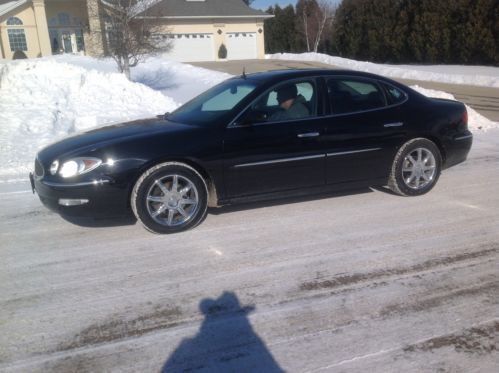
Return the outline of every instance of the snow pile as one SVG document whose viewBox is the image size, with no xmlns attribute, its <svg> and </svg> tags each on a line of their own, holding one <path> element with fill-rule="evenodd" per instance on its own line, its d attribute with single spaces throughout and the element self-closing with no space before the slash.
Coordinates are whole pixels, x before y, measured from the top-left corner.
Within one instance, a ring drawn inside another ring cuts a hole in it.
<svg viewBox="0 0 499 373">
<path fill-rule="evenodd" d="M 182 104 L 201 93 L 224 80 L 232 77 L 232 75 L 202 68 L 169 60 L 161 57 L 152 57 L 131 70 L 131 79 L 136 82 L 143 84 L 170 97 L 173 97 L 176 102 Z M 97 59 L 85 56 L 62 55 L 60 56 L 45 58 L 53 61 L 66 63 L 84 68 L 88 70 L 95 70 L 108 73 L 117 72 L 116 63 L 111 59 Z"/>
<path fill-rule="evenodd" d="M 132 79 L 159 91 L 168 96 L 174 97 L 176 101 L 182 104 L 186 102 L 215 85 L 223 81 L 232 77 L 232 75 L 177 62 L 158 57 L 148 59 L 145 64 L 141 64 L 132 70 Z"/>
<path fill-rule="evenodd" d="M 495 129 L 499 128 L 499 123 L 490 120 L 477 112 L 466 104 L 466 108 L 468 113 L 468 126 L 471 131 L 476 131 L 480 130 L 485 131 L 496 128 Z M 452 100 L 456 100 L 453 95 L 445 92 L 423 88 L 417 85 L 411 86 L 411 88 L 428 97 L 448 99 Z"/>
<path fill-rule="evenodd" d="M 300 54 L 280 53 L 278 54 L 266 55 L 266 59 L 275 59 L 305 61 L 313 61 L 336 66 L 337 67 L 362 71 L 381 75 L 394 78 L 413 80 L 433 81 L 443 83 L 460 84 L 491 87 L 499 88 L 499 68 L 495 67 L 475 66 L 437 65 L 390 65 L 359 61 L 316 53 L 306 53 Z"/>
<path fill-rule="evenodd" d="M 15 174 L 30 171 L 37 149 L 45 145 L 69 134 L 113 122 L 153 116 L 174 109 L 179 105 L 171 99 L 141 84 L 130 82 L 122 74 L 105 73 L 51 60 L 26 60 L 0 64 L 0 165 L 0 176 Z"/>
</svg>

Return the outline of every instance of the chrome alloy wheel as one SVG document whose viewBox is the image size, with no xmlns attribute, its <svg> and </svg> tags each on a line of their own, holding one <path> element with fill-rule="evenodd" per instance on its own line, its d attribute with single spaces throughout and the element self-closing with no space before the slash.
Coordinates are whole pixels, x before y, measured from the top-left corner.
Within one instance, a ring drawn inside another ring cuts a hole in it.
<svg viewBox="0 0 499 373">
<path fill-rule="evenodd" d="M 199 197 L 198 192 L 194 184 L 188 179 L 180 175 L 173 174 L 164 176 L 159 179 L 154 180 L 147 194 L 147 209 L 149 214 L 153 220 L 162 225 L 172 227 L 182 225 L 191 219 L 197 211 L 199 203 Z"/>
<path fill-rule="evenodd" d="M 435 157 L 431 151 L 425 148 L 416 148 L 405 156 L 402 167 L 402 177 L 406 185 L 410 188 L 416 190 L 422 189 L 429 185 L 434 180 L 437 170 Z"/>
</svg>

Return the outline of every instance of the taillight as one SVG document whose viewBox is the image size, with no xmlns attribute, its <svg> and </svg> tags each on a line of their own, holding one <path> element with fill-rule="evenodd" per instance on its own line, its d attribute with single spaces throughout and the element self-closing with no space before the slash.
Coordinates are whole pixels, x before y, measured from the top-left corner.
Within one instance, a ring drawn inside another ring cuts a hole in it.
<svg viewBox="0 0 499 373">
<path fill-rule="evenodd" d="M 462 122 L 466 130 L 468 127 L 468 114 L 466 109 L 465 107 L 462 118 Z"/>
</svg>

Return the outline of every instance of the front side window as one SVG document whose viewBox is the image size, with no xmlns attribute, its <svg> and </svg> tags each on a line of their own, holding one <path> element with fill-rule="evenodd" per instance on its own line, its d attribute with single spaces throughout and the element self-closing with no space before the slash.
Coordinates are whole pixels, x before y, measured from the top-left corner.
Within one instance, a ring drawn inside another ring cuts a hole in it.
<svg viewBox="0 0 499 373">
<path fill-rule="evenodd" d="M 221 119 L 222 117 L 230 112 L 257 87 L 257 83 L 248 79 L 230 79 L 210 89 L 179 108 L 170 115 L 167 119 L 177 122 L 188 124 L 201 124 L 210 123 Z"/>
<path fill-rule="evenodd" d="M 343 114 L 371 110 L 386 106 L 386 100 L 383 92 L 379 86 L 373 82 L 356 78 L 332 78 L 327 81 L 328 94 L 333 115 L 334 114 Z"/>
<path fill-rule="evenodd" d="M 316 88 L 313 81 L 308 80 L 306 81 L 297 81 L 280 84 L 265 93 L 259 98 L 255 102 L 247 111 L 244 115 L 242 122 L 247 123 L 278 122 L 302 119 L 317 116 L 316 93 Z"/>
</svg>

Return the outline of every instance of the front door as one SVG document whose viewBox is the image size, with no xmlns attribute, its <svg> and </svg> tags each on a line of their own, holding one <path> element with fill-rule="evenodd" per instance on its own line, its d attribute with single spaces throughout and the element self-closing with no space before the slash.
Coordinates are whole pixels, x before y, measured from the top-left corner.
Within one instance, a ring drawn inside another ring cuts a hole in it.
<svg viewBox="0 0 499 373">
<path fill-rule="evenodd" d="M 325 149 L 321 137 L 324 133 L 324 124 L 322 118 L 317 117 L 316 92 L 315 80 L 310 79 L 282 84 L 266 92 L 242 115 L 241 120 L 236 121 L 236 125 L 226 129 L 224 141 L 224 163 L 227 194 L 229 198 L 305 188 L 325 185 Z M 302 105 L 297 109 L 282 109 L 277 100 L 277 93 L 282 87 L 289 89 L 289 84 L 295 87 L 295 94 L 291 93 L 294 105 Z M 287 112 L 300 117 L 286 118 Z"/>
<path fill-rule="evenodd" d="M 73 33 L 69 30 L 62 30 L 61 33 L 62 44 L 61 44 L 63 49 L 65 53 L 72 53 L 77 50 L 74 46 L 74 40 Z"/>
</svg>

